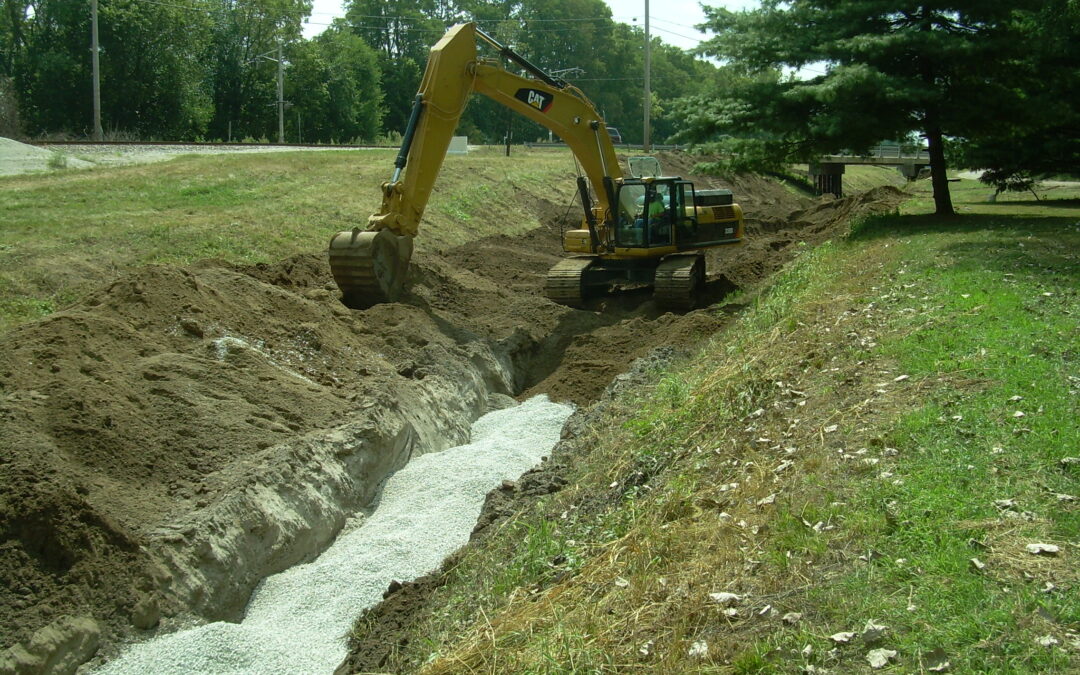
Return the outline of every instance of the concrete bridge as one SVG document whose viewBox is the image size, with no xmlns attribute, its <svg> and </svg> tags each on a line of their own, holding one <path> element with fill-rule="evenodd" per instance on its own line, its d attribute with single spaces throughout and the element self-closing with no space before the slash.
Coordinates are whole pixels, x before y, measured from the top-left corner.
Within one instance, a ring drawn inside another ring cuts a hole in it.
<svg viewBox="0 0 1080 675">
<path fill-rule="evenodd" d="M 846 169 L 846 165 L 862 165 L 897 166 L 902 174 L 910 180 L 914 180 L 919 174 L 921 170 L 929 166 L 929 153 L 925 149 L 906 153 L 898 145 L 880 145 L 871 149 L 869 154 L 857 156 L 851 155 L 832 155 L 824 156 L 809 165 L 809 175 L 818 195 L 829 193 L 842 198 L 842 177 Z"/>
</svg>

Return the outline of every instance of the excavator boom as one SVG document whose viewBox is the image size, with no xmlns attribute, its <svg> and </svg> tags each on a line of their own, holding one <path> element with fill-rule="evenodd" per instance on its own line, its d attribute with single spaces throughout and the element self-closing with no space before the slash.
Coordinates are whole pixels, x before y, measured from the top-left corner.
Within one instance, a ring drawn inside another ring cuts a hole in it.
<svg viewBox="0 0 1080 675">
<path fill-rule="evenodd" d="M 571 148 L 592 188 L 596 203 L 586 213 L 592 252 L 597 252 L 611 236 L 605 229 L 615 197 L 615 181 L 623 177 L 604 121 L 584 94 L 574 86 L 550 76 L 470 23 L 453 26 L 432 49 L 391 179 L 382 185 L 382 203 L 379 211 L 368 219 L 367 227 L 336 233 L 330 244 L 330 266 L 347 306 L 361 308 L 397 299 L 401 293 L 419 224 L 458 122 L 472 93 L 480 93 L 553 131 Z M 506 70 L 500 61 L 477 58 L 477 40 L 486 43 L 531 76 L 524 76 Z"/>
</svg>

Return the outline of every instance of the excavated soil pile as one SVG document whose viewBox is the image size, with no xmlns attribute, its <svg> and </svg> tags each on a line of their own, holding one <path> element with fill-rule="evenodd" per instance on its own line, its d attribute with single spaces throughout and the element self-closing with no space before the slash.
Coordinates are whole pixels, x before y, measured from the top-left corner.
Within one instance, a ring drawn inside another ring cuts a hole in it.
<svg viewBox="0 0 1080 675">
<path fill-rule="evenodd" d="M 493 237 L 460 249 L 416 256 L 406 301 L 355 313 L 339 304 L 322 253 L 248 269 L 211 261 L 185 268 L 156 265 L 133 272 L 67 310 L 0 336 L 0 432 L 5 448 L 0 464 L 0 646 L 15 648 L 0 660 L 0 671 L 19 663 L 69 670 L 105 645 L 147 633 L 164 616 L 235 619 L 261 577 L 313 557 L 330 541 L 351 511 L 369 502 L 380 479 L 415 454 L 465 441 L 469 423 L 488 409 L 487 395 L 549 393 L 553 399 L 589 403 L 634 359 L 661 345 L 688 346 L 715 332 L 725 320 L 722 313 L 663 314 L 638 290 L 598 299 L 596 311 L 569 310 L 541 298 L 543 273 L 560 257 L 560 228 L 576 223 L 576 214 L 541 203 L 541 220 L 552 224 L 519 237 Z M 732 287 L 754 284 L 789 258 L 788 243 L 827 238 L 852 213 L 895 203 L 897 195 L 885 192 L 832 202 L 814 202 L 758 178 L 731 184 L 752 221 L 746 247 L 710 254 L 710 289 L 715 300 Z"/>
</svg>

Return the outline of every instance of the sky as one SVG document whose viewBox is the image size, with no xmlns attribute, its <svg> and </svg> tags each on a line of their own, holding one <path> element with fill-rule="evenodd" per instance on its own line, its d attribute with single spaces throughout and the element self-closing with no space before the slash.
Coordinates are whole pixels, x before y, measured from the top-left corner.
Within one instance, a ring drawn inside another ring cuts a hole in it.
<svg viewBox="0 0 1080 675">
<path fill-rule="evenodd" d="M 650 33 L 660 38 L 665 42 L 684 49 L 690 49 L 696 46 L 705 36 L 693 27 L 705 19 L 698 0 L 650 0 Z M 344 15 L 341 0 L 313 0 L 313 10 L 310 23 L 305 26 L 304 35 L 310 37 L 321 32 L 332 19 Z M 613 19 L 618 22 L 643 26 L 644 14 L 644 0 L 605 0 L 612 10 Z M 705 3 L 714 6 L 723 6 L 733 11 L 758 4 L 757 0 L 712 0 Z"/>
</svg>

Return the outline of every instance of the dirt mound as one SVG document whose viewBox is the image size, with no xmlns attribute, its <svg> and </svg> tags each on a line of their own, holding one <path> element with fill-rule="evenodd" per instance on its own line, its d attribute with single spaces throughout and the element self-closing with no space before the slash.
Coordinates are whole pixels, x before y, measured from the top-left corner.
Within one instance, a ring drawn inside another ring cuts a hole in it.
<svg viewBox="0 0 1080 675">
<path fill-rule="evenodd" d="M 892 210 L 906 198 L 905 193 L 892 186 L 882 186 L 848 198 L 834 199 L 828 196 L 804 201 L 802 206 L 780 217 L 775 212 L 746 210 L 747 237 L 743 245 L 734 249 L 723 249 L 709 253 L 708 264 L 734 286 L 742 288 L 750 287 L 775 272 L 795 254 L 793 246 L 801 243 L 815 245 L 847 233 L 852 223 L 868 215 Z"/>
<path fill-rule="evenodd" d="M 494 236 L 458 249 L 416 255 L 405 301 L 356 313 L 341 306 L 322 254 L 301 255 L 269 265 L 242 267 L 211 261 L 185 268 L 158 266 L 143 268 L 98 291 L 73 308 L 0 336 L 0 434 L 6 441 L 0 473 L 0 648 L 27 641 L 40 628 L 66 615 L 89 616 L 104 624 L 106 644 L 156 624 L 158 617 L 193 611 L 212 617 L 224 612 L 196 588 L 183 600 L 158 597 L 172 575 L 152 554 L 152 543 L 166 540 L 182 548 L 200 515 L 251 489 L 251 476 L 275 463 L 306 462 L 302 443 L 283 456 L 274 449 L 409 401 L 415 406 L 443 406 L 431 393 L 431 381 L 459 378 L 464 363 L 489 390 L 526 396 L 546 391 L 555 399 L 589 403 L 636 358 L 661 345 L 689 346 L 717 331 L 726 319 L 709 309 L 682 315 L 660 312 L 643 292 L 629 291 L 600 299 L 590 311 L 571 310 L 540 298 L 544 273 L 561 255 L 561 228 L 576 225 L 578 215 L 548 202 L 530 206 L 551 224 L 518 237 Z M 799 240 L 815 241 L 838 231 L 844 218 L 876 203 L 874 198 L 817 203 L 761 180 L 766 189 L 739 196 L 744 208 L 774 200 L 773 212 L 799 211 L 798 217 L 754 221 L 749 242 L 736 250 L 710 253 L 710 290 L 715 300 L 735 286 L 751 286 L 794 254 L 788 245 Z M 256 531 L 248 538 L 286 547 L 283 532 Z M 485 360 L 497 359 L 514 380 L 504 385 Z M 207 558 L 222 554 L 203 539 Z M 288 484 L 292 469 L 284 468 L 276 480 Z M 706 178 L 704 185 L 737 186 Z M 762 179 L 740 178 L 746 188 Z"/>
<path fill-rule="evenodd" d="M 451 363 L 477 358 L 467 346 L 478 338 L 462 318 L 404 304 L 381 306 L 362 313 L 347 311 L 326 287 L 334 287 L 321 257 L 312 255 L 246 270 L 208 262 L 186 269 L 162 266 L 145 268 L 118 281 L 74 308 L 16 330 L 0 339 L 4 361 L 0 367 L 0 431 L 6 442 L 0 486 L 0 541 L 5 553 L 0 564 L 0 630 L 8 643 L 21 640 L 62 613 L 105 616 L 118 628 L 128 623 L 155 574 L 143 548 L 154 529 L 215 503 L 236 487 L 236 475 L 265 461 L 267 449 L 318 430 L 333 428 L 363 409 L 393 404 L 393 395 L 409 396 L 410 386 L 435 373 L 445 376 Z"/>
</svg>

